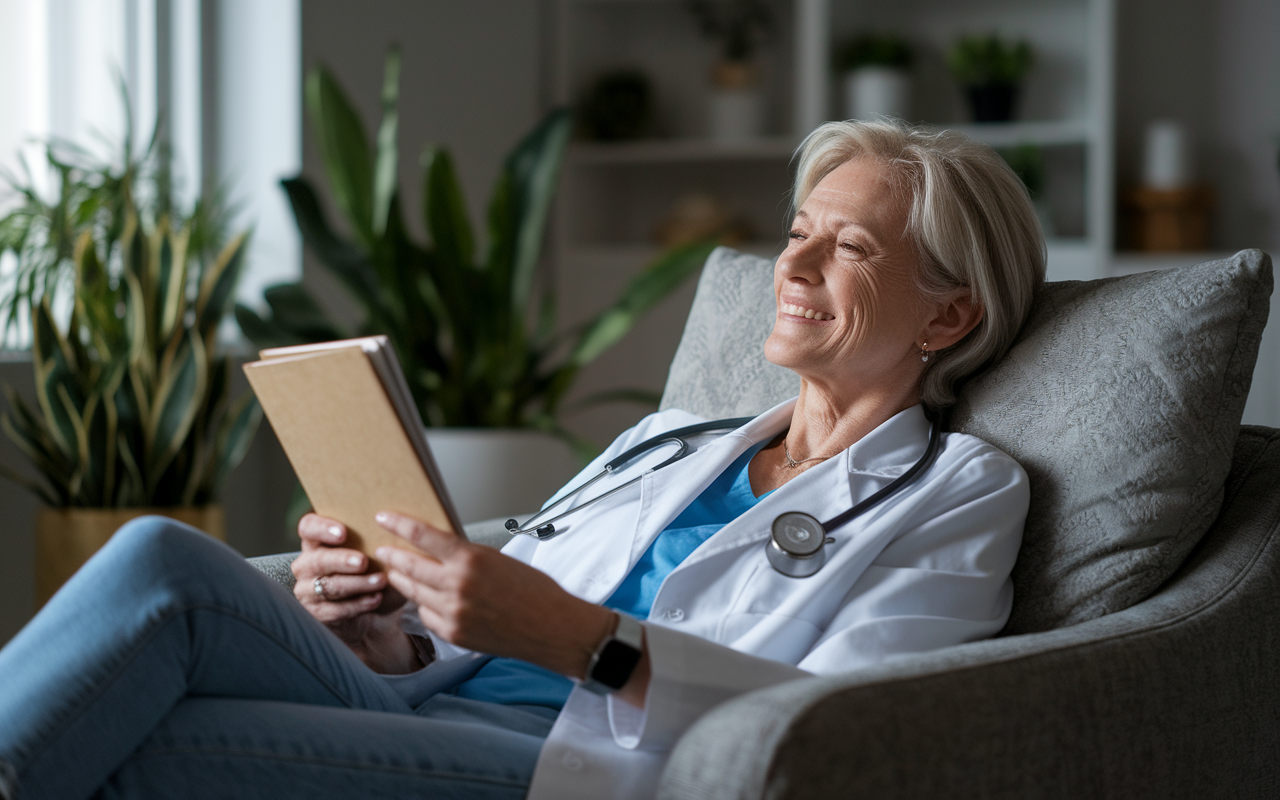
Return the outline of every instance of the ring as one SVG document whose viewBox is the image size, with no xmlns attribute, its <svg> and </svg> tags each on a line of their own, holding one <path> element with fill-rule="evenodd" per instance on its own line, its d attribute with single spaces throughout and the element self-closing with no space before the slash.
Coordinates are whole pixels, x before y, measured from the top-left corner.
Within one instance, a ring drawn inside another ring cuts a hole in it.
<svg viewBox="0 0 1280 800">
<path fill-rule="evenodd" d="M 325 596 L 324 581 L 323 577 L 318 577 L 314 579 L 313 586 L 314 592 L 316 596 L 322 599 L 327 599 Z"/>
</svg>

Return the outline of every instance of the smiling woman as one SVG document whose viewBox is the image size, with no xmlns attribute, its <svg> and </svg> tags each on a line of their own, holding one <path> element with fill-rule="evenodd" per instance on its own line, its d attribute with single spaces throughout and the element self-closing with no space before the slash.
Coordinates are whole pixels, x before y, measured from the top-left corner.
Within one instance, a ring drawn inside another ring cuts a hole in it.
<svg viewBox="0 0 1280 800">
<path fill-rule="evenodd" d="M 0 796 L 9 774 L 27 797 L 88 797 L 105 785 L 120 796 L 212 796 L 651 797 L 670 746 L 708 709 L 752 689 L 992 636 L 1004 626 L 1012 605 L 1011 574 L 1030 497 L 1026 475 L 1012 458 L 973 436 L 940 432 L 937 414 L 953 401 L 955 383 L 1005 353 L 1044 274 L 1043 244 L 1026 191 L 994 152 L 959 137 L 886 123 L 829 123 L 802 145 L 790 242 L 775 268 L 776 317 L 765 355 L 801 376 L 800 394 L 654 472 L 660 451 L 616 471 L 606 465 L 646 440 L 703 420 L 680 410 L 660 411 L 626 432 L 555 497 L 570 509 L 550 539 L 516 535 L 500 554 L 389 510 L 379 522 L 414 547 L 378 550 L 379 563 L 349 547 L 342 524 L 310 514 L 300 524 L 304 552 L 294 562 L 296 602 L 257 575 L 229 550 L 155 518 L 126 526 L 0 655 Z M 782 570 L 769 555 L 778 520 L 845 520 L 862 508 L 854 523 L 823 526 L 824 561 L 814 570 Z M 594 503 L 580 490 L 600 472 Z M 442 671 L 455 679 L 446 691 L 435 692 Z M 478 672 L 452 669 L 488 658 Z"/>
</svg>

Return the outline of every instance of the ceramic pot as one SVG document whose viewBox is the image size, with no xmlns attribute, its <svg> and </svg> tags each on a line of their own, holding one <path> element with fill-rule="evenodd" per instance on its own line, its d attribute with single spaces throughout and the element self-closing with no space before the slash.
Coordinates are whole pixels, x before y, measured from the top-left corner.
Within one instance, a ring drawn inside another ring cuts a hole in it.
<svg viewBox="0 0 1280 800">
<path fill-rule="evenodd" d="M 759 89 L 752 88 L 730 90 L 718 89 L 713 91 L 710 100 L 710 116 L 709 133 L 712 140 L 720 142 L 738 142 L 747 141 L 761 137 L 764 133 L 764 98 Z"/>
<path fill-rule="evenodd" d="M 708 133 L 711 140 L 721 142 L 743 142 L 763 136 L 765 128 L 765 105 L 754 65 L 749 62 L 731 61 L 721 61 L 716 64 L 712 72 L 712 91 L 710 97 Z"/>
<path fill-rule="evenodd" d="M 877 66 L 858 69 L 846 74 L 844 81 L 846 119 L 868 120 L 880 116 L 907 119 L 910 112 L 910 75 L 901 69 Z"/>
<path fill-rule="evenodd" d="M 140 516 L 151 515 L 167 516 L 197 528 L 220 540 L 225 542 L 225 520 L 222 507 L 217 505 L 193 508 L 40 508 L 36 521 L 36 608 L 40 607 L 125 523 Z"/>
<path fill-rule="evenodd" d="M 967 87 L 966 92 L 975 122 L 1005 122 L 1013 120 L 1015 107 L 1019 91 L 1017 86 L 1006 84 L 987 84 L 989 85 Z"/>
<path fill-rule="evenodd" d="M 427 428 L 426 433 L 431 449 L 462 522 L 466 523 L 532 513 L 579 471 L 582 465 L 569 446 L 561 439 L 540 431 L 516 429 Z"/>
</svg>

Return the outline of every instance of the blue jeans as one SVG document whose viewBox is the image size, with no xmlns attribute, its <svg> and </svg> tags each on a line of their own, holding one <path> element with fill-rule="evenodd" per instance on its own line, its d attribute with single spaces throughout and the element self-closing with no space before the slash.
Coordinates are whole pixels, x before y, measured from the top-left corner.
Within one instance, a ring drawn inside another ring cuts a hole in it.
<svg viewBox="0 0 1280 800">
<path fill-rule="evenodd" d="M 541 745 L 555 717 L 549 709 L 501 706 L 439 694 L 414 710 L 287 592 L 251 567 L 234 550 L 171 520 L 150 516 L 125 525 L 0 653 L 0 768 L 16 774 L 21 799 L 102 797 L 267 798 L 509 798 L 525 796 Z"/>
</svg>

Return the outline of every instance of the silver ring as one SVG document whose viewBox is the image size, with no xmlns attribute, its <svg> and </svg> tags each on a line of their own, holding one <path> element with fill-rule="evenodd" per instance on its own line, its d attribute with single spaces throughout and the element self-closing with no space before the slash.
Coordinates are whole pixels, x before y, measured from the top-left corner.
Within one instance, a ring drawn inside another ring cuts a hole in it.
<svg viewBox="0 0 1280 800">
<path fill-rule="evenodd" d="M 318 577 L 314 579 L 313 586 L 314 592 L 316 596 L 322 599 L 326 599 L 324 586 L 323 577 Z"/>
</svg>

